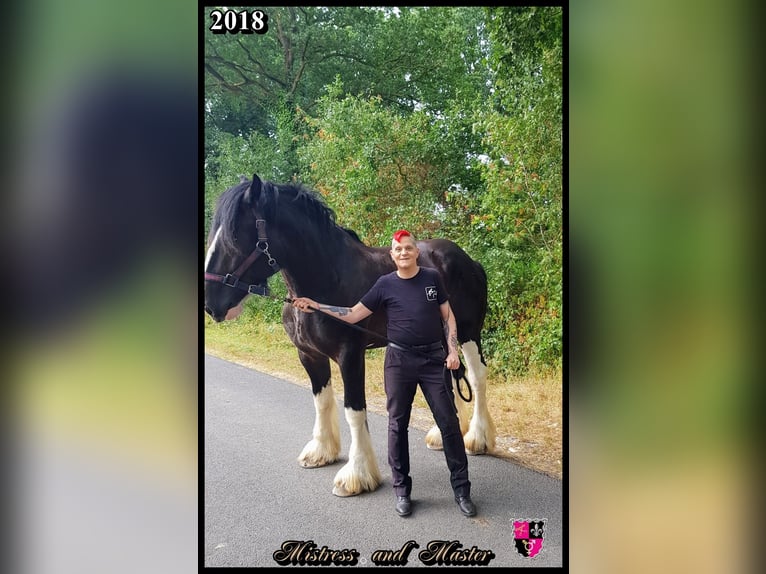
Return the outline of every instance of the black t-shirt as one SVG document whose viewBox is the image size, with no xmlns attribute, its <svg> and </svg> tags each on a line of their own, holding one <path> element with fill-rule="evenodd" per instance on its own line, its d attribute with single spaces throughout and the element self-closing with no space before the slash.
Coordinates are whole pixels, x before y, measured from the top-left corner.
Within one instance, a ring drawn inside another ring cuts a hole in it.
<svg viewBox="0 0 766 574">
<path fill-rule="evenodd" d="M 441 341 L 443 336 L 443 328 L 440 309 L 440 305 L 448 300 L 448 294 L 439 274 L 434 268 L 420 267 L 418 273 L 410 279 L 402 279 L 394 272 L 381 276 L 369 291 L 359 300 L 363 305 L 373 312 L 384 307 L 387 314 L 387 337 L 392 341 L 406 345 L 423 345 Z"/>
</svg>

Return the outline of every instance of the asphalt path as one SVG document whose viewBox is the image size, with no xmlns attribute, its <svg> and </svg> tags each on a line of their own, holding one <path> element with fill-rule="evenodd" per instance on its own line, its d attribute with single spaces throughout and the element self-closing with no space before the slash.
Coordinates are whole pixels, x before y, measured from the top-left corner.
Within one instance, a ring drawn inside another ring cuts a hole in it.
<svg viewBox="0 0 766 574">
<path fill-rule="evenodd" d="M 469 519 L 460 514 L 451 492 L 444 453 L 425 448 L 424 432 L 410 428 L 413 515 L 403 518 L 396 514 L 386 451 L 386 416 L 368 413 L 368 424 L 384 483 L 374 492 L 346 498 L 332 495 L 333 477 L 346 461 L 351 436 L 343 415 L 342 400 L 338 400 L 341 436 L 341 461 L 326 467 L 310 469 L 301 468 L 296 459 L 311 436 L 314 420 L 314 407 L 308 381 L 304 387 L 206 354 L 204 384 L 204 567 L 279 566 L 274 554 L 288 543 L 304 543 L 318 555 L 323 548 L 338 552 L 339 559 L 357 552 L 357 566 L 374 566 L 380 550 L 398 551 L 409 543 L 408 567 L 427 566 L 427 554 L 419 554 L 440 540 L 465 554 L 493 554 L 487 567 L 562 567 L 563 559 L 562 482 L 493 456 L 469 456 L 469 471 L 477 516 Z M 514 544 L 513 521 L 545 519 L 542 551 L 531 559 L 521 555 Z"/>
</svg>

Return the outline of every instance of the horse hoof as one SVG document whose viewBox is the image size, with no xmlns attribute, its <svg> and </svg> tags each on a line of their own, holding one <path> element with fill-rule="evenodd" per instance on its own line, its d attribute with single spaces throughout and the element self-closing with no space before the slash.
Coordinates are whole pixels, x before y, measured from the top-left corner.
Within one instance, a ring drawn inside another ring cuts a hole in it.
<svg viewBox="0 0 766 574">
<path fill-rule="evenodd" d="M 464 437 L 464 442 L 466 453 L 472 455 L 492 454 L 494 450 L 494 444 L 495 442 L 494 435 L 485 436 L 480 433 L 470 432 Z"/>
<path fill-rule="evenodd" d="M 433 427 L 427 434 L 425 438 L 425 442 L 428 449 L 433 450 L 443 450 L 443 444 L 441 434 L 437 427 Z"/>
<path fill-rule="evenodd" d="M 355 492 L 351 492 L 347 490 L 341 486 L 334 486 L 333 491 L 333 495 L 340 497 L 349 497 L 354 496 L 360 494 Z"/>
<path fill-rule="evenodd" d="M 300 457 L 297 459 L 300 466 L 304 468 L 317 468 L 329 465 L 335 463 L 337 459 L 330 460 L 321 458 L 309 457 Z"/>
<path fill-rule="evenodd" d="M 478 456 L 492 453 L 492 448 L 488 444 L 478 445 L 475 444 L 470 446 L 466 445 L 466 453 L 469 455 Z"/>
</svg>

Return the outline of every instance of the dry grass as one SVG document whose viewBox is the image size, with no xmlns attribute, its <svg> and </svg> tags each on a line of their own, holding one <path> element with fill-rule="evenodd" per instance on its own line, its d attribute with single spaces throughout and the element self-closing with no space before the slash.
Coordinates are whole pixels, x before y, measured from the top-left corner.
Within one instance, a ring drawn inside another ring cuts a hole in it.
<svg viewBox="0 0 766 574">
<path fill-rule="evenodd" d="M 497 428 L 496 450 L 492 455 L 512 460 L 530 469 L 561 479 L 563 458 L 562 377 L 539 378 L 525 377 L 505 379 L 494 373 L 490 365 L 488 385 L 488 406 Z M 279 377 L 308 388 L 308 379 L 298 359 L 296 350 L 280 325 L 258 325 L 251 321 L 238 320 L 217 324 L 205 317 L 205 352 Z M 385 394 L 383 388 L 383 349 L 375 349 L 367 352 L 366 371 L 367 404 L 370 411 L 385 414 Z M 434 423 L 432 416 L 419 390 L 414 405 L 411 425 L 426 432 Z M 338 397 L 342 397 L 342 383 L 337 365 L 331 362 L 333 387 Z"/>
</svg>

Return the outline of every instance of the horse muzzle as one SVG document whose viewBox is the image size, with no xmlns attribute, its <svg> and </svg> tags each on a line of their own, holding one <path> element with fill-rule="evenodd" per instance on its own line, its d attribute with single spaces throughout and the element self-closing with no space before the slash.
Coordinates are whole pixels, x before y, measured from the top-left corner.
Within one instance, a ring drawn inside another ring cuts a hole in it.
<svg viewBox="0 0 766 574">
<path fill-rule="evenodd" d="M 237 318 L 242 313 L 243 309 L 244 300 L 235 306 L 230 308 L 223 313 L 217 312 L 212 309 L 207 305 L 204 305 L 204 310 L 215 322 L 219 323 L 228 320 L 232 320 Z"/>
<path fill-rule="evenodd" d="M 206 312 L 214 321 L 218 323 L 222 322 L 225 318 L 225 316 L 217 314 L 211 309 L 206 305 L 204 307 L 205 314 Z"/>
</svg>

